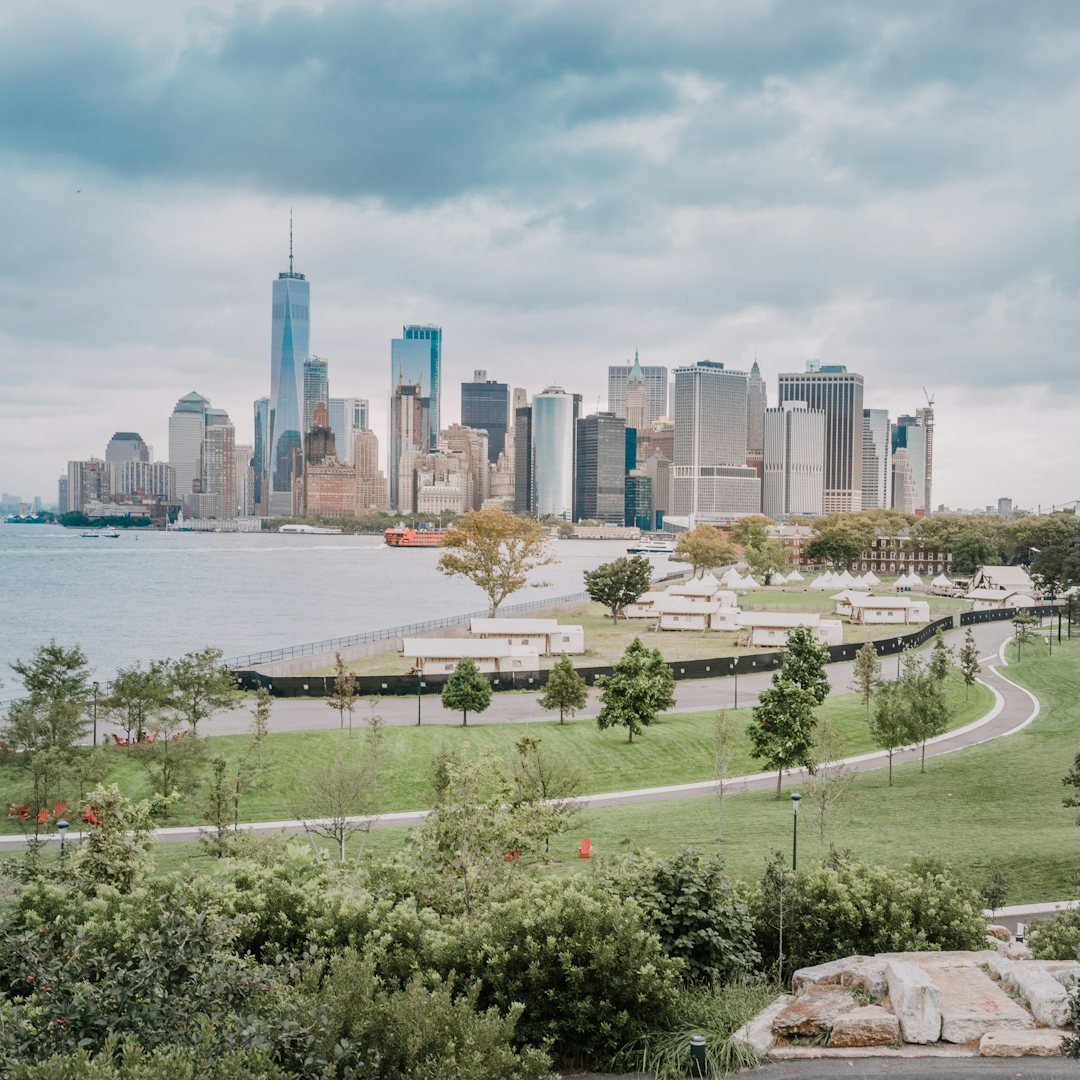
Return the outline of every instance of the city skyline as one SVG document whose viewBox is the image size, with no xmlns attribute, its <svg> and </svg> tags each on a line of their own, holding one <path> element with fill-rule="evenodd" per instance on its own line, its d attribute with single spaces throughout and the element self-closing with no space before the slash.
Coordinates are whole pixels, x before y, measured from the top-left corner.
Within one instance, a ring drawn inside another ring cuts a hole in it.
<svg viewBox="0 0 1080 1080">
<path fill-rule="evenodd" d="M 535 392 L 551 381 L 580 393 L 590 414 L 604 397 L 607 367 L 632 357 L 671 368 L 710 358 L 746 371 L 756 355 L 772 396 L 776 375 L 818 358 L 864 375 L 867 408 L 915 412 L 925 386 L 937 401 L 934 504 L 981 506 L 1008 492 L 1024 506 L 1074 499 L 1066 467 L 1042 460 L 1044 432 L 1066 427 L 1080 399 L 1071 353 L 1080 325 L 1080 247 L 1071 195 L 1077 152 L 1062 142 L 1079 80 L 1069 60 L 1080 14 L 1064 5 L 1050 21 L 1020 8 L 981 13 L 960 2 L 903 15 L 872 5 L 729 5 L 674 25 L 649 12 L 600 7 L 586 15 L 557 4 L 528 19 L 496 7 L 384 12 L 381 23 L 359 5 L 223 7 L 212 17 L 180 4 L 166 15 L 114 1 L 62 28 L 32 5 L 16 0 L 0 15 L 10 99 L 55 101 L 50 112 L 0 111 L 10 218 L 0 415 L 0 482 L 6 490 L 49 498 L 66 461 L 101 452 L 113 431 L 135 429 L 162 453 L 170 404 L 195 389 L 233 416 L 239 441 L 251 442 L 251 400 L 267 393 L 266 280 L 282 268 L 289 205 L 295 206 L 298 263 L 314 283 L 311 351 L 330 360 L 338 392 L 371 399 L 373 431 L 386 431 L 385 344 L 404 323 L 436 323 L 446 330 L 442 425 L 457 419 L 457 387 L 476 368 Z M 413 39 L 421 61 L 407 83 L 420 107 L 403 111 L 405 78 L 375 62 L 388 40 Z M 342 127 L 331 84 L 357 88 L 373 95 L 364 115 L 388 120 Z M 280 97 L 282 48 L 294 39 L 304 44 L 290 68 L 291 98 Z M 197 91 L 210 80 L 219 90 L 212 113 Z M 286 126 L 300 140 L 293 156 L 279 153 Z M 399 149 L 429 146 L 423 170 Z M 519 117 L 517 140 L 504 141 L 506 116 Z M 339 40 L 364 41 L 356 54 L 333 47 Z M 100 94 L 80 94 L 90 71 Z M 694 157 L 693 177 L 671 166 Z M 281 125 L 258 122 L 277 106 Z"/>
</svg>

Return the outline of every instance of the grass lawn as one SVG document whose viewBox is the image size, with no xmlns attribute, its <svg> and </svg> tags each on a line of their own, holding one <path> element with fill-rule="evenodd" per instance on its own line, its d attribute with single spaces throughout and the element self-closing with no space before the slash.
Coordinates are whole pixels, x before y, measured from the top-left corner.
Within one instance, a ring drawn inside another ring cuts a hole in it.
<svg viewBox="0 0 1080 1080">
<path fill-rule="evenodd" d="M 623 730 L 599 731 L 594 720 L 574 720 L 562 725 L 548 719 L 518 724 L 475 724 L 466 728 L 437 726 L 387 728 L 384 733 L 385 763 L 384 811 L 417 809 L 432 805 L 427 776 L 430 760 L 441 748 L 466 747 L 473 753 L 489 745 L 509 760 L 514 754 L 514 743 L 525 733 L 541 738 L 545 747 L 578 764 L 582 774 L 582 794 L 682 783 L 709 779 L 714 712 L 669 713 L 630 745 Z M 269 774 L 261 788 L 248 794 L 240 807 L 245 820 L 273 820 L 295 817 L 318 770 L 332 759 L 343 742 L 350 753 L 363 754 L 366 743 L 360 724 L 353 733 L 325 730 L 277 733 L 267 736 Z M 856 694 L 837 693 L 830 696 L 820 711 L 838 731 L 852 755 L 874 749 L 865 722 L 866 712 Z M 107 782 L 116 782 L 127 795 L 137 799 L 151 793 L 146 772 L 127 749 L 110 746 L 104 750 L 110 767 Z M 966 701 L 961 677 L 955 671 L 950 678 L 949 695 L 954 712 L 952 726 L 961 726 L 985 714 L 993 698 L 986 688 L 977 684 Z M 738 735 L 738 752 L 731 774 L 760 771 L 750 755 L 744 732 L 752 710 L 729 710 L 729 717 Z M 6 805 L 26 799 L 27 781 L 19 765 L 7 764 L 0 768 L 0 799 Z M 248 736 L 218 736 L 209 738 L 209 753 L 235 760 L 249 749 Z M 171 824 L 203 824 L 198 802 L 179 808 Z M 10 832 L 14 824 L 0 818 Z"/>
<path fill-rule="evenodd" d="M 659 650 L 667 661 L 697 659 L 771 651 L 736 646 L 736 633 L 712 631 L 662 631 L 653 629 L 655 619 L 621 620 L 614 625 L 607 610 L 592 602 L 548 613 L 564 624 L 581 624 L 585 632 L 586 653 L 573 659 L 578 667 L 597 666 L 612 663 L 621 656 L 627 644 L 636 636 Z M 738 603 L 742 610 L 814 611 L 829 615 L 836 608 L 830 592 L 812 592 L 792 587 L 778 586 L 740 595 Z M 360 674 L 404 674 L 410 670 L 413 660 L 391 651 L 349 662 L 349 669 Z M 897 636 L 909 632 L 907 627 L 852 625 L 844 621 L 844 642 L 861 642 Z M 919 595 L 929 603 L 931 620 L 968 608 L 970 603 L 963 600 Z M 556 657 L 541 658 L 541 666 L 548 669 L 555 663 Z M 310 672 L 316 675 L 334 674 L 331 668 Z M 889 593 L 888 586 L 878 593 Z"/>
</svg>

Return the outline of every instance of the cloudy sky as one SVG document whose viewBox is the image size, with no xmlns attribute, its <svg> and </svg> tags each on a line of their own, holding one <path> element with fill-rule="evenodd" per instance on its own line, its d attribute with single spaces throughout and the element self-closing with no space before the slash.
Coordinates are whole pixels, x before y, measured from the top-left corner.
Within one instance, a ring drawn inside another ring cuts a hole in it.
<svg viewBox="0 0 1080 1080">
<path fill-rule="evenodd" d="M 406 321 L 437 322 L 445 328 L 445 421 L 457 416 L 457 384 L 476 368 L 534 392 L 557 382 L 603 405 L 607 366 L 632 356 L 671 366 L 707 358 L 747 367 L 756 353 L 774 399 L 776 375 L 818 357 L 866 375 L 866 405 L 907 413 L 935 395 L 938 430 L 935 502 L 980 506 L 1002 495 L 1043 507 L 1080 496 L 1072 446 L 1080 394 L 1080 66 L 1080 6 L 1073 1 L 736 0 L 540 2 L 171 2 L 5 0 L 0 10 L 0 182 L 4 212 L 0 294 L 0 488 L 51 502 L 67 459 L 101 454 L 114 429 L 137 429 L 166 457 L 168 412 L 192 388 L 231 412 L 241 439 L 251 438 L 251 400 L 269 391 L 270 280 L 286 266 L 289 206 L 295 208 L 297 265 L 312 281 L 312 351 L 330 359 L 331 393 L 371 398 L 376 432 L 384 435 L 390 340 Z"/>
</svg>

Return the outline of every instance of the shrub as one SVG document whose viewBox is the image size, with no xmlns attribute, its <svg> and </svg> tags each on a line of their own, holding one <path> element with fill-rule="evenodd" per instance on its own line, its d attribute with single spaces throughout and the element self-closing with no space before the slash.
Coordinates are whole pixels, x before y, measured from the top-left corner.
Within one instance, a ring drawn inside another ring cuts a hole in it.
<svg viewBox="0 0 1080 1080">
<path fill-rule="evenodd" d="M 601 883 L 619 895 L 636 900 L 668 955 L 683 960 L 686 978 L 725 982 L 755 972 L 761 959 L 755 944 L 754 929 L 747 905 L 724 870 L 723 858 L 684 847 L 665 859 L 632 858 L 599 873 Z"/>
<path fill-rule="evenodd" d="M 1073 960 L 1080 959 L 1080 909 L 1072 909 L 1058 912 L 1045 919 L 1029 924 L 1026 941 L 1035 958 L 1053 960 Z"/>
</svg>

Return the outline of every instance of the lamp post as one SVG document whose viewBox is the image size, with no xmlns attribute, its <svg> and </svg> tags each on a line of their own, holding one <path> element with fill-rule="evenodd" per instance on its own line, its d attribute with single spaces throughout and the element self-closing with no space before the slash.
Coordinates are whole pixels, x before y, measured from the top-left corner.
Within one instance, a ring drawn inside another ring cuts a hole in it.
<svg viewBox="0 0 1080 1080">
<path fill-rule="evenodd" d="M 422 669 L 419 664 L 414 668 L 417 679 L 417 726 L 421 726 L 422 690 Z"/>
<path fill-rule="evenodd" d="M 897 639 L 897 656 L 898 660 L 897 665 L 897 679 L 901 678 L 901 665 L 903 649 L 903 639 L 899 637 Z"/>
<path fill-rule="evenodd" d="M 66 831 L 69 827 L 69 823 L 66 819 L 62 818 L 56 821 L 56 827 L 60 834 L 60 857 L 61 865 L 63 865 L 65 856 L 65 841 Z"/>
<path fill-rule="evenodd" d="M 792 865 L 793 873 L 797 868 L 797 834 L 798 812 L 799 804 L 801 797 L 798 792 L 793 792 L 791 796 L 793 811 L 793 842 Z"/>
<path fill-rule="evenodd" d="M 740 658 L 737 656 L 732 659 L 732 667 L 734 678 L 734 708 L 738 709 L 738 666 Z"/>
<path fill-rule="evenodd" d="M 95 681 L 92 684 L 93 710 L 93 746 L 97 747 L 97 711 L 99 688 L 99 683 Z"/>
</svg>

